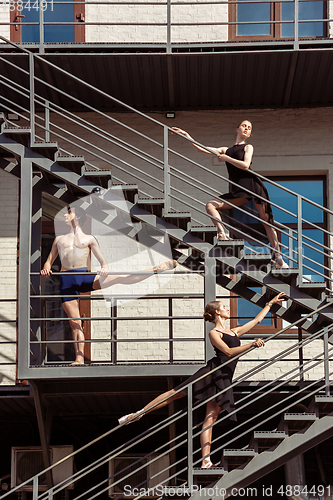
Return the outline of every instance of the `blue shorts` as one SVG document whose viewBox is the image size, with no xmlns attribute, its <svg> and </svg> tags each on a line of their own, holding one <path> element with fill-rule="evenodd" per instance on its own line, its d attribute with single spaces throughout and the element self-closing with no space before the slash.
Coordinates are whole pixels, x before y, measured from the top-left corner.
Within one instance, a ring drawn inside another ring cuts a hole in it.
<svg viewBox="0 0 333 500">
<path fill-rule="evenodd" d="M 97 274 L 91 275 L 86 275 L 72 274 L 70 273 L 84 272 L 88 272 L 88 268 L 80 268 L 66 271 L 61 276 L 60 285 L 60 289 L 61 295 L 79 295 L 80 293 L 89 292 L 93 290 L 93 283 Z M 74 297 L 62 297 L 61 300 L 63 302 L 74 300 Z"/>
</svg>

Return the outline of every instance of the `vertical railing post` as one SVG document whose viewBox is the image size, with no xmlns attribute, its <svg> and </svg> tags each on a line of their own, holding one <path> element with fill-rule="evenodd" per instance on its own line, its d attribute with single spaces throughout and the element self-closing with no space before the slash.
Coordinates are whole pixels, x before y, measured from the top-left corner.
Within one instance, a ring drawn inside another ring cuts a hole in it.
<svg viewBox="0 0 333 500">
<path fill-rule="evenodd" d="M 169 54 L 171 53 L 171 0 L 167 0 L 167 42 L 166 53 Z"/>
<path fill-rule="evenodd" d="M 43 55 L 45 51 L 44 46 L 44 11 L 43 7 L 44 3 L 44 0 L 39 0 L 39 4 L 38 2 L 39 8 L 39 53 Z"/>
<path fill-rule="evenodd" d="M 216 300 L 216 259 L 213 257 L 207 257 L 206 255 L 205 262 L 204 287 L 204 305 L 212 301 Z M 211 358 L 215 355 L 212 345 L 209 339 L 209 332 L 212 328 L 212 324 L 206 322 L 205 327 L 205 362 Z"/>
<path fill-rule="evenodd" d="M 289 261 L 289 267 L 291 268 L 295 267 L 293 265 L 293 237 L 292 239 L 293 233 L 293 231 L 290 227 L 288 233 L 289 233 L 288 240 Z"/>
<path fill-rule="evenodd" d="M 38 500 L 38 475 L 33 478 L 33 491 L 32 500 Z"/>
<path fill-rule="evenodd" d="M 20 313 L 18 316 L 18 378 L 28 378 L 26 371 L 30 364 L 30 281 L 31 251 L 31 231 L 32 209 L 32 162 L 22 157 L 21 162 L 20 206 L 19 241 L 19 257 L 18 280 L 18 304 Z"/>
<path fill-rule="evenodd" d="M 169 360 L 170 364 L 173 364 L 174 360 L 173 337 L 173 301 L 172 297 L 168 297 L 168 311 L 169 321 L 168 319 L 169 327 Z"/>
<path fill-rule="evenodd" d="M 193 438 L 192 434 L 193 426 L 193 413 L 192 406 L 193 400 L 192 402 L 193 396 L 192 398 L 193 392 L 193 384 L 190 384 L 188 388 L 188 396 L 187 394 L 188 402 L 187 415 L 188 431 L 187 435 L 188 447 L 188 482 L 187 486 L 190 492 L 193 488 Z"/>
<path fill-rule="evenodd" d="M 170 170 L 169 166 L 168 135 L 168 127 L 164 125 L 164 212 L 166 213 L 170 212 Z"/>
<path fill-rule="evenodd" d="M 299 281 L 300 285 L 303 281 L 303 258 L 302 247 L 303 249 L 302 240 L 302 199 L 300 195 L 297 195 L 297 234 L 298 256 L 299 277 Z"/>
<path fill-rule="evenodd" d="M 303 352 L 303 348 L 301 344 L 303 340 L 302 332 L 302 328 L 298 327 L 298 341 L 300 345 L 299 346 L 299 366 L 300 378 L 300 382 L 302 382 L 304 381 L 304 377 L 303 370 L 304 369 L 303 365 L 304 361 Z"/>
<path fill-rule="evenodd" d="M 324 367 L 325 387 L 325 394 L 326 396 L 330 396 L 330 389 L 329 382 L 330 384 L 329 377 L 329 360 L 328 343 L 328 339 L 329 335 L 327 330 L 324 334 Z"/>
<path fill-rule="evenodd" d="M 30 143 L 34 145 L 35 139 L 35 98 L 34 93 L 35 95 L 34 86 L 34 55 L 30 51 L 29 56 L 29 77 L 30 99 L 30 127 L 31 131 L 30 138 Z"/>
<path fill-rule="evenodd" d="M 299 48 L 299 2 L 298 0 L 294 0 L 294 50 L 298 50 Z"/>
<path fill-rule="evenodd" d="M 45 103 L 45 140 L 46 142 L 50 142 L 50 112 L 49 101 L 46 100 Z"/>
</svg>

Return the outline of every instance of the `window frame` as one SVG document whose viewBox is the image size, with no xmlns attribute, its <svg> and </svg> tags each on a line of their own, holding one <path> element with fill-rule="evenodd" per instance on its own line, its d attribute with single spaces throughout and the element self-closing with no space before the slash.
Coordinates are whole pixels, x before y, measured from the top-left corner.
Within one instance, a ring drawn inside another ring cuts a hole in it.
<svg viewBox="0 0 333 500">
<path fill-rule="evenodd" d="M 74 43 L 85 43 L 85 26 L 84 22 L 85 18 L 85 3 L 80 3 L 80 0 L 71 0 L 74 4 Z M 22 24 L 20 16 L 22 15 L 22 12 L 17 9 L 17 3 L 15 3 L 15 9 L 12 11 L 10 11 L 10 23 L 17 23 L 10 25 L 10 40 L 15 43 L 25 43 L 21 41 L 22 34 L 21 29 Z M 49 44 L 50 42 L 44 42 L 45 44 Z M 56 41 L 51 43 L 57 43 Z"/>
<path fill-rule="evenodd" d="M 296 176 L 298 175 L 288 176 L 266 176 L 271 180 L 278 183 L 285 180 L 289 180 L 300 181 L 305 180 L 312 181 L 319 180 L 323 181 L 323 206 L 327 208 L 327 202 L 328 198 L 327 187 L 328 184 L 326 175 L 308 175 Z M 270 334 L 276 333 L 283 328 L 283 320 L 273 314 L 272 317 L 272 325 L 263 325 L 259 324 L 252 328 L 250 332 L 256 335 L 265 333 Z M 234 298 L 230 300 L 230 329 L 234 328 L 239 325 L 237 321 L 238 315 L 238 298 Z M 323 229 L 327 229 L 327 213 L 324 211 L 324 219 L 322 223 L 314 223 Z M 297 327 L 287 329 L 284 333 L 288 334 L 291 333 L 295 334 L 297 331 Z M 285 223 L 285 225 L 294 229 L 297 229 L 297 223 Z M 314 229 L 311 225 L 303 222 L 303 229 Z M 328 246 L 328 235 L 324 232 L 324 245 Z M 324 265 L 328 267 L 328 257 L 324 256 Z M 231 297 L 236 297 L 243 298 L 235 294 L 231 292 Z M 260 288 L 260 284 L 258 282 L 258 286 L 254 286 L 253 288 Z M 237 278 L 236 276 L 232 276 L 233 280 Z M 254 318 L 250 318 L 249 321 Z M 280 234 L 279 239 L 280 241 Z"/>
<path fill-rule="evenodd" d="M 270 24 L 270 35 L 237 35 L 237 24 L 229 24 L 232 23 L 237 23 L 237 2 L 234 1 L 229 4 L 228 15 L 229 22 L 228 27 L 228 41 L 247 41 L 280 40 L 285 41 L 294 40 L 294 37 L 282 37 L 281 32 L 281 22 L 275 22 L 277 21 L 281 21 L 281 2 L 266 2 L 270 4 L 270 11 L 271 19 L 265 24 Z M 328 23 L 323 21 L 323 36 L 299 36 L 298 39 L 310 39 L 326 38 L 328 34 Z M 323 20 L 327 18 L 328 6 L 327 0 L 323 0 Z"/>
</svg>

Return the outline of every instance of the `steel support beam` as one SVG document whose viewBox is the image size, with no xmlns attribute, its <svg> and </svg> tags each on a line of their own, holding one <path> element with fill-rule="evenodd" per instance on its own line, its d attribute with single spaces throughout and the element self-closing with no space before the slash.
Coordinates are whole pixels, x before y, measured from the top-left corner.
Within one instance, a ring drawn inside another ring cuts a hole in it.
<svg viewBox="0 0 333 500">
<path fill-rule="evenodd" d="M 30 381 L 33 388 L 33 392 L 36 411 L 37 418 L 43 457 L 44 466 L 45 470 L 51 466 L 49 449 L 50 439 L 51 422 L 50 413 L 48 417 L 44 414 L 46 413 L 42 403 L 42 396 L 40 392 L 39 387 L 37 383 Z M 46 472 L 47 487 L 49 489 L 53 487 L 53 482 L 51 469 Z"/>
</svg>

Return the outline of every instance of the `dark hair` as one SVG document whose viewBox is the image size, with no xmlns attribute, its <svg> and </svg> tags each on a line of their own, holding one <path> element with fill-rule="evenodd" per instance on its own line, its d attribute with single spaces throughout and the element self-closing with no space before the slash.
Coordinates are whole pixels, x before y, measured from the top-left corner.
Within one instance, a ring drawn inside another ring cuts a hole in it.
<svg viewBox="0 0 333 500">
<path fill-rule="evenodd" d="M 215 318 L 215 311 L 219 309 L 220 307 L 221 302 L 219 301 L 213 301 L 209 303 L 208 303 L 205 308 L 204 314 L 203 316 L 205 321 L 214 322 Z"/>
<path fill-rule="evenodd" d="M 79 224 L 81 227 L 86 223 L 87 217 L 86 212 L 80 207 L 72 206 L 68 206 L 68 211 L 70 212 L 74 211 L 75 214 L 78 219 L 79 217 Z"/>
<path fill-rule="evenodd" d="M 251 125 L 251 129 L 253 129 L 253 125 L 251 121 L 247 119 L 243 119 L 238 125 L 236 128 L 239 128 L 241 124 L 245 121 L 248 121 Z"/>
</svg>

